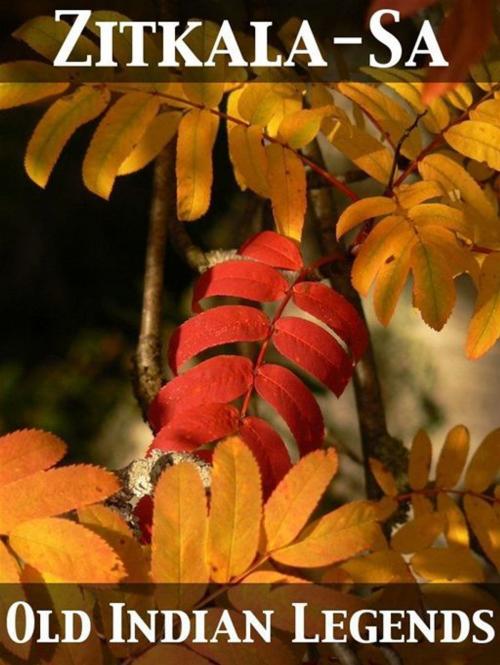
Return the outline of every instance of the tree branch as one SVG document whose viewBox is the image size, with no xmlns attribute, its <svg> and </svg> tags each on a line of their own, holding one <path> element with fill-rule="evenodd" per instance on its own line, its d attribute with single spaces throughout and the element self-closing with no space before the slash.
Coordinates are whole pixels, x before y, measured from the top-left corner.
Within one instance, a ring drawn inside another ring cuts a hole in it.
<svg viewBox="0 0 500 665">
<path fill-rule="evenodd" d="M 146 253 L 142 311 L 139 338 L 133 363 L 133 375 L 134 391 L 145 419 L 151 402 L 161 387 L 163 380 L 161 356 L 161 326 L 165 256 L 169 215 L 174 215 L 175 197 L 175 142 L 171 142 L 158 156 L 155 165 Z"/>
<path fill-rule="evenodd" d="M 382 460 L 399 476 L 406 467 L 406 450 L 401 442 L 391 437 L 388 433 L 384 405 L 373 346 L 370 338 L 366 353 L 358 364 L 354 373 L 353 380 L 362 448 L 366 491 L 367 496 L 372 499 L 380 497 L 381 493 L 369 467 L 369 458 L 374 456 Z M 336 241 L 335 229 L 337 214 L 331 190 L 316 187 L 315 183 L 311 183 L 308 191 L 312 215 L 323 254 L 332 255 L 346 252 Z M 350 277 L 351 263 L 348 259 L 326 266 L 324 270 L 334 288 L 344 295 L 356 309 L 366 325 L 366 319 L 360 297 L 352 286 Z M 316 142 L 310 149 L 315 162 L 320 164 L 323 158 Z"/>
</svg>

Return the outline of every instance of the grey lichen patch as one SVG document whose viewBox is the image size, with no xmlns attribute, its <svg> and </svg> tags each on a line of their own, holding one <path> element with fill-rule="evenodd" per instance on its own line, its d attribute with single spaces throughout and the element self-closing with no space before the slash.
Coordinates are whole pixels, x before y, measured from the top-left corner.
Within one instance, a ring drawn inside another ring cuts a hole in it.
<svg viewBox="0 0 500 665">
<path fill-rule="evenodd" d="M 137 522 L 134 515 L 134 510 L 140 500 L 147 496 L 153 496 L 156 485 L 163 471 L 170 466 L 174 466 L 182 462 L 189 462 L 195 465 L 199 472 L 204 487 L 207 492 L 210 490 L 212 469 L 211 465 L 205 462 L 195 455 L 189 453 L 173 452 L 165 453 L 159 450 L 153 450 L 149 456 L 136 459 L 126 467 L 118 471 L 117 474 L 122 485 L 122 490 L 107 501 L 108 505 L 118 511 L 134 531 L 138 531 Z"/>
</svg>

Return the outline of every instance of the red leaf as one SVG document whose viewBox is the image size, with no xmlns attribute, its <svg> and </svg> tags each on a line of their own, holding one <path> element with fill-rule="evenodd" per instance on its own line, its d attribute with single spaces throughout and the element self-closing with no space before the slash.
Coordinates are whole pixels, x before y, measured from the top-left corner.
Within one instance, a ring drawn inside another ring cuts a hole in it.
<svg viewBox="0 0 500 665">
<path fill-rule="evenodd" d="M 410 16 L 436 3 L 438 0 L 374 0 L 370 6 L 368 13 L 368 18 L 375 12 L 382 9 L 399 11 L 402 19 L 403 18 Z M 384 19 L 383 23 L 388 23 L 393 21 L 392 16 L 388 15 Z"/>
<path fill-rule="evenodd" d="M 207 360 L 168 382 L 160 391 L 152 403 L 149 412 L 149 420 L 155 431 L 166 425 L 171 418 L 178 413 L 209 402 L 228 403 L 239 397 L 247 391 L 253 382 L 253 368 L 252 363 L 248 358 L 231 355 L 221 355 Z"/>
<path fill-rule="evenodd" d="M 262 477 L 264 500 L 268 497 L 280 481 L 284 477 L 291 467 L 290 455 L 282 439 L 270 425 L 261 419 L 252 416 L 244 419 L 239 431 L 239 434 L 253 453 L 259 465 Z"/>
<path fill-rule="evenodd" d="M 272 340 L 277 350 L 283 355 L 307 371 L 333 391 L 335 395 L 340 396 L 345 388 L 352 374 L 352 364 L 348 355 L 332 335 L 315 323 L 296 317 L 286 317 L 277 321 Z"/>
<path fill-rule="evenodd" d="M 195 286 L 192 305 L 193 311 L 200 311 L 199 301 L 205 298 L 215 296 L 232 296 L 259 302 L 271 302 L 282 298 L 289 287 L 288 283 L 284 277 L 274 269 L 262 263 L 237 259 L 219 264 L 208 270 L 199 278 Z"/>
<path fill-rule="evenodd" d="M 154 439 L 151 447 L 166 451 L 191 452 L 204 445 L 234 433 L 238 427 L 239 419 L 239 413 L 237 409 L 230 405 L 214 403 L 209 403 L 202 406 L 178 413 L 168 424 L 161 429 Z"/>
<path fill-rule="evenodd" d="M 303 267 L 303 261 L 297 244 L 292 240 L 272 231 L 264 231 L 249 239 L 239 250 L 240 255 L 259 261 L 273 267 L 287 270 L 300 271 Z"/>
<path fill-rule="evenodd" d="M 322 415 L 318 405 L 310 391 L 299 378 L 286 368 L 272 364 L 265 364 L 259 368 L 255 380 L 255 391 L 272 406 L 285 421 L 297 442 L 298 448 L 301 456 L 320 447 L 322 443 L 324 434 L 324 427 Z"/>
<path fill-rule="evenodd" d="M 349 346 L 356 361 L 360 359 L 366 350 L 368 342 L 368 334 L 365 324 L 353 306 L 342 296 L 324 284 L 313 282 L 303 282 L 293 286 L 293 301 L 301 309 L 311 314 L 327 325 Z"/>
<path fill-rule="evenodd" d="M 261 341 L 266 337 L 269 327 L 269 319 L 259 310 L 250 306 L 234 305 L 226 305 L 204 312 L 190 319 L 176 329 L 170 340 L 169 349 L 169 364 L 176 375 L 179 367 L 187 360 L 205 350 L 222 344 L 247 341 Z"/>
<path fill-rule="evenodd" d="M 423 101 L 428 103 L 456 86 L 456 82 L 464 81 L 468 74 L 469 67 L 478 62 L 489 45 L 493 33 L 492 0 L 457 0 L 452 9 L 443 21 L 439 32 L 438 39 L 445 58 L 449 63 L 449 67 L 433 68 L 428 77 L 422 96 Z"/>
</svg>

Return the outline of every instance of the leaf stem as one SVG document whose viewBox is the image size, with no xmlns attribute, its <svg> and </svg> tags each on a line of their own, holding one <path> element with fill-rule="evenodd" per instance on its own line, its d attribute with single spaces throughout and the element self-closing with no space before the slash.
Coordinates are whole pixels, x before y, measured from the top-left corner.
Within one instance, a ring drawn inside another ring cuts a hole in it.
<svg viewBox="0 0 500 665">
<path fill-rule="evenodd" d="M 381 498 L 380 490 L 369 468 L 369 458 L 374 456 L 383 457 L 385 463 L 393 469 L 397 475 L 405 468 L 406 452 L 403 444 L 390 436 L 387 427 L 384 404 L 372 342 L 370 336 L 367 351 L 357 365 L 353 375 L 353 381 L 362 448 L 365 479 L 366 494 L 369 499 Z M 335 233 L 335 227 L 337 219 L 337 211 L 330 191 L 310 185 L 308 190 L 311 208 L 318 238 L 323 254 L 331 255 L 341 253 L 346 259 L 335 264 L 335 269 L 331 266 L 325 270 L 333 287 L 346 297 L 356 309 L 369 331 L 360 297 L 352 286 L 350 277 L 351 265 L 343 247 L 338 244 Z M 323 159 L 318 143 L 314 142 L 310 148 L 314 160 L 317 164 Z"/>
<path fill-rule="evenodd" d="M 305 156 L 298 150 L 295 149 L 263 131 L 262 134 L 264 140 L 280 145 L 294 154 L 301 160 L 303 164 L 308 166 L 333 187 L 342 193 L 353 202 L 358 200 L 359 196 L 344 182 L 340 180 L 327 171 L 324 167 L 319 165 Z M 165 99 L 175 101 L 185 106 L 190 106 L 202 110 L 206 110 L 220 118 L 238 125 L 246 127 L 250 127 L 251 123 L 226 113 L 215 107 L 207 107 L 202 104 L 167 93 L 161 93 L 156 91 L 152 94 Z M 131 87 L 127 87 L 127 91 L 141 91 Z"/>
</svg>

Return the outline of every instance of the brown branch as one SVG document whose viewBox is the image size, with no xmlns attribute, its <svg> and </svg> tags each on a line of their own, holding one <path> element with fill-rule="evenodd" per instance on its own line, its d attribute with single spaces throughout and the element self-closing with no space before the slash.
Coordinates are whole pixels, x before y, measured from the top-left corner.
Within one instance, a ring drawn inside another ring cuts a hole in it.
<svg viewBox="0 0 500 665">
<path fill-rule="evenodd" d="M 175 215 L 175 171 L 175 143 L 171 142 L 160 154 L 155 164 L 146 253 L 142 311 L 139 338 L 133 363 L 133 375 L 134 391 L 145 419 L 151 402 L 159 390 L 163 381 L 161 355 L 161 326 L 165 256 L 169 215 Z"/>
<path fill-rule="evenodd" d="M 194 244 L 186 228 L 186 224 L 178 220 L 176 215 L 171 215 L 169 219 L 168 227 L 170 243 L 175 250 L 188 266 L 197 272 L 201 272 L 208 267 L 208 258 L 203 250 Z"/>
<path fill-rule="evenodd" d="M 373 346 L 370 340 L 365 354 L 358 364 L 354 373 L 353 382 L 361 440 L 365 478 L 366 493 L 369 498 L 377 498 L 381 496 L 380 490 L 371 472 L 368 459 L 375 456 L 385 462 L 397 475 L 401 475 L 406 467 L 406 450 L 401 442 L 395 439 L 388 434 L 384 405 Z M 312 182 L 308 191 L 312 214 L 323 254 L 334 255 L 346 251 L 337 242 L 335 232 L 337 214 L 331 190 L 315 187 Z M 353 287 L 350 279 L 351 262 L 346 260 L 337 262 L 324 269 L 333 287 L 345 296 L 357 310 L 366 325 L 366 319 L 360 297 Z M 318 144 L 314 143 L 311 147 L 312 156 L 317 164 L 323 159 Z"/>
</svg>

